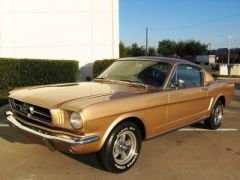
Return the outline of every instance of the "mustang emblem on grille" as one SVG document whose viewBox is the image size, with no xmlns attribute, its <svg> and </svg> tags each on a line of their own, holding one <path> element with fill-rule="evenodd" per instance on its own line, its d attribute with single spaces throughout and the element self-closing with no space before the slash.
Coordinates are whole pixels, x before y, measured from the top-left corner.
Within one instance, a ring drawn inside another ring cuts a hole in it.
<svg viewBox="0 0 240 180">
<path fill-rule="evenodd" d="M 34 107 L 29 107 L 30 114 L 34 114 Z"/>
</svg>

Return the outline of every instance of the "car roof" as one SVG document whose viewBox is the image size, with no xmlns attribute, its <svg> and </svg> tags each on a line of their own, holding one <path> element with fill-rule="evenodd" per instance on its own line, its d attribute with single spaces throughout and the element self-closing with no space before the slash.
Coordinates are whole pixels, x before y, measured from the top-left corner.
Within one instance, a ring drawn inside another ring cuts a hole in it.
<svg viewBox="0 0 240 180">
<path fill-rule="evenodd" d="M 195 65 L 195 66 L 197 65 L 189 61 L 175 58 L 163 57 L 156 57 L 146 56 L 142 56 L 140 57 L 134 57 L 124 58 L 118 59 L 121 61 L 132 60 L 136 60 L 140 61 L 138 60 L 147 61 L 156 61 L 169 63 L 173 64 L 177 64 L 181 63 Z"/>
</svg>

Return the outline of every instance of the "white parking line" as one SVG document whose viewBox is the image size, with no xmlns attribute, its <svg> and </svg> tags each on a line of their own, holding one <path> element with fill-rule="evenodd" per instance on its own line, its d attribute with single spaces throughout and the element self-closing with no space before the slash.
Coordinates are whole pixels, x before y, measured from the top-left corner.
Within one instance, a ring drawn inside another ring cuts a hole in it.
<svg viewBox="0 0 240 180">
<path fill-rule="evenodd" d="M 0 127 L 9 127 L 9 125 L 7 124 L 0 124 Z"/>
<path fill-rule="evenodd" d="M 240 114 L 240 112 L 236 111 L 232 111 L 226 110 L 223 112 L 227 113 L 236 114 Z"/>
<path fill-rule="evenodd" d="M 199 128 L 183 128 L 178 130 L 179 131 L 202 131 L 213 132 L 217 131 L 224 132 L 229 132 L 238 131 L 238 129 L 234 128 L 220 128 L 216 130 L 203 129 Z"/>
</svg>

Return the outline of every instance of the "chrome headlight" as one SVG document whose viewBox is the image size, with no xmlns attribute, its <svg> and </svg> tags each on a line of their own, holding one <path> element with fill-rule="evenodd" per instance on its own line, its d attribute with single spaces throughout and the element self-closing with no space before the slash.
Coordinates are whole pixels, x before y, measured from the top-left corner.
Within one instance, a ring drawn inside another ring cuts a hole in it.
<svg viewBox="0 0 240 180">
<path fill-rule="evenodd" d="M 74 112 L 72 112 L 70 116 L 70 120 L 71 126 L 75 129 L 81 129 L 83 125 L 83 123 L 82 119 L 80 115 L 80 113 Z"/>
</svg>

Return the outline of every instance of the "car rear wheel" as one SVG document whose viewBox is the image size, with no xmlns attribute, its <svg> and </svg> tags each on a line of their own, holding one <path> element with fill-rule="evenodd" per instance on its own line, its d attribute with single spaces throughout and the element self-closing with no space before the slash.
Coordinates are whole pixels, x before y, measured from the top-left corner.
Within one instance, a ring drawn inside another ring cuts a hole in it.
<svg viewBox="0 0 240 180">
<path fill-rule="evenodd" d="M 131 122 L 124 122 L 117 126 L 110 134 L 105 143 L 103 147 L 98 154 L 98 158 L 105 169 L 112 172 L 119 173 L 123 172 L 131 168 L 135 163 L 139 155 L 139 154 L 141 147 L 141 140 L 142 138 L 141 133 L 138 126 L 135 124 Z"/>
<path fill-rule="evenodd" d="M 208 128 L 213 130 L 217 129 L 221 126 L 223 119 L 223 104 L 221 100 L 218 100 L 213 109 L 210 117 L 204 121 L 204 122 L 207 127 Z"/>
</svg>

